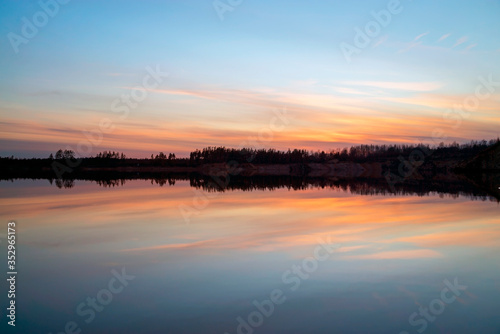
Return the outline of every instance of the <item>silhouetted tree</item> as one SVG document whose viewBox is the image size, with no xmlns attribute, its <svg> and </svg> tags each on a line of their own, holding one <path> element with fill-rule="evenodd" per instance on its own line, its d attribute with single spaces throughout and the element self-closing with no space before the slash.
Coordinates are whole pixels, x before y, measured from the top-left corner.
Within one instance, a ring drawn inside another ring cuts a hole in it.
<svg viewBox="0 0 500 334">
<path fill-rule="evenodd" d="M 74 151 L 70 150 L 64 150 L 63 154 L 63 158 L 66 159 L 73 159 L 75 158 L 74 153 Z"/>
<path fill-rule="evenodd" d="M 56 152 L 55 159 L 63 159 L 63 153 L 62 149 L 60 149 Z"/>
</svg>

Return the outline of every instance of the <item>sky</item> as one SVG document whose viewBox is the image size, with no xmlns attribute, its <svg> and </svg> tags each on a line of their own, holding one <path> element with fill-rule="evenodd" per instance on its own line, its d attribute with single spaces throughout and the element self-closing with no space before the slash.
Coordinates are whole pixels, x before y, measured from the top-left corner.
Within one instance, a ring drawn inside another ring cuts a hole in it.
<svg viewBox="0 0 500 334">
<path fill-rule="evenodd" d="M 81 156 L 91 156 L 105 150 L 120 151 L 131 157 L 148 157 L 161 151 L 183 157 L 193 150 L 211 146 L 321 150 L 327 151 L 359 144 L 424 143 L 433 144 L 497 138 L 500 132 L 500 0 L 460 1 L 405 0 L 339 1 L 190 0 L 136 1 L 53 0 L 31 1 L 5 0 L 0 5 L 0 156 L 45 157 L 59 149 L 71 149 Z"/>
</svg>

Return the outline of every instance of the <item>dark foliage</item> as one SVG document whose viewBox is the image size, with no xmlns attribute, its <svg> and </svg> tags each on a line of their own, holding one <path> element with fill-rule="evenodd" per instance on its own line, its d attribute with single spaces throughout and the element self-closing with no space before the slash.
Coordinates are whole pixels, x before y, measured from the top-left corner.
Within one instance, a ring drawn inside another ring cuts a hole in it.
<svg viewBox="0 0 500 334">
<path fill-rule="evenodd" d="M 469 143 L 460 145 L 457 143 L 446 145 L 442 142 L 439 146 L 432 147 L 423 144 L 413 145 L 360 145 L 342 149 L 334 150 L 328 153 L 323 151 L 311 152 L 297 149 L 285 151 L 280 151 L 273 149 L 261 149 L 257 150 L 245 148 L 241 149 L 237 149 L 222 147 L 209 147 L 191 152 L 189 160 L 191 164 L 221 163 L 228 162 L 263 164 L 313 163 L 346 162 L 355 162 L 359 163 L 370 162 L 385 162 L 391 160 L 396 160 L 400 157 L 407 159 L 408 157 L 416 152 L 421 152 L 426 156 L 430 156 L 435 160 L 457 160 L 470 158 L 489 147 L 499 142 L 499 138 L 494 140 L 472 141 Z"/>
</svg>

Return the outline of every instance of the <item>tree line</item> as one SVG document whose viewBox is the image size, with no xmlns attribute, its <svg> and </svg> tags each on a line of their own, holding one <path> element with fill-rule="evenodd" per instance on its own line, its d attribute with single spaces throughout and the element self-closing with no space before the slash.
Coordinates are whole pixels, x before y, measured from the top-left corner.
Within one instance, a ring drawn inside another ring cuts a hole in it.
<svg viewBox="0 0 500 334">
<path fill-rule="evenodd" d="M 412 145 L 406 144 L 382 145 L 364 144 L 341 149 L 331 150 L 330 152 L 320 151 L 313 152 L 302 149 L 298 149 L 283 151 L 272 149 L 252 149 L 246 148 L 238 149 L 222 147 L 207 147 L 201 150 L 196 150 L 190 153 L 189 161 L 194 164 L 209 163 L 220 163 L 233 161 L 239 163 L 269 164 L 312 163 L 357 162 L 357 163 L 370 162 L 381 162 L 398 159 L 400 156 L 407 157 L 415 150 L 419 150 L 432 153 L 434 159 L 451 160 L 464 159 L 475 155 L 487 148 L 500 142 L 499 138 L 488 141 L 484 140 L 480 141 L 474 141 L 464 144 L 459 144 L 455 142 L 447 145 L 443 143 L 433 147 L 423 144 Z"/>
<path fill-rule="evenodd" d="M 416 149 L 427 152 L 432 153 L 432 160 L 454 160 L 467 159 L 474 156 L 489 147 L 500 143 L 500 138 L 491 140 L 471 141 L 465 144 L 452 143 L 446 145 L 442 143 L 432 147 L 425 144 L 418 144 L 414 145 L 406 144 L 381 145 L 367 144 L 359 145 L 341 149 L 335 149 L 328 152 L 322 151 L 308 151 L 304 149 L 297 149 L 282 151 L 274 149 L 265 149 L 243 148 L 239 149 L 223 147 L 208 147 L 190 152 L 189 158 L 177 158 L 175 153 L 166 154 L 162 152 L 144 159 L 130 158 L 121 152 L 109 151 L 104 151 L 88 158 L 81 158 L 84 161 L 98 165 L 115 164 L 124 165 L 131 163 L 140 163 L 149 165 L 197 166 L 203 164 L 236 162 L 234 163 L 271 164 L 323 163 L 352 162 L 360 163 L 369 162 L 382 162 L 396 160 L 401 156 L 407 157 Z M 49 159 L 17 159 L 13 157 L 0 158 L 1 161 L 18 160 L 43 160 L 72 161 L 78 158 L 72 150 L 64 150 L 60 149 L 54 154 L 50 154 Z"/>
</svg>

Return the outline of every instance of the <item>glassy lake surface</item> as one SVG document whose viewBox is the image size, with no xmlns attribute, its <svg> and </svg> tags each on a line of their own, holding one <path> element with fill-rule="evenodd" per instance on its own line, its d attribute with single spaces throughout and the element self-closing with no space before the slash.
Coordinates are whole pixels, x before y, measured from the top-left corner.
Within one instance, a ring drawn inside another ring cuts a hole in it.
<svg viewBox="0 0 500 334">
<path fill-rule="evenodd" d="M 273 190 L 210 192 L 190 187 L 189 181 L 177 181 L 175 185 L 161 187 L 146 180 L 128 181 L 124 186 L 107 188 L 92 182 L 76 181 L 74 188 L 60 189 L 44 180 L 0 182 L 2 234 L 2 257 L 6 265 L 6 227 L 9 220 L 17 221 L 17 314 L 15 331 L 6 322 L 7 296 L 0 298 L 3 332 L 28 333 L 65 333 L 65 326 L 74 322 L 83 333 L 364 333 L 500 333 L 500 207 L 496 200 L 473 200 L 466 196 L 362 195 L 339 189 L 309 187 L 301 190 L 277 189 Z M 192 210 L 194 205 L 198 206 L 187 221 L 179 209 Z M 123 272 L 131 276 L 122 283 L 113 278 Z M 86 303 L 96 297 L 95 310 Z M 276 304 L 267 302 L 273 296 Z M 3 279 L 2 292 L 7 289 Z"/>
</svg>

